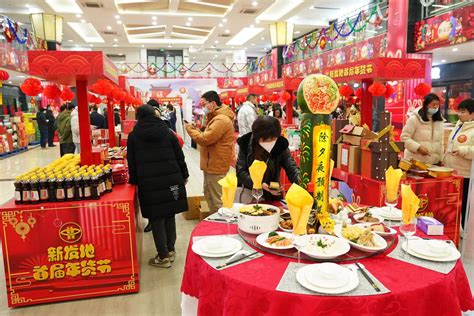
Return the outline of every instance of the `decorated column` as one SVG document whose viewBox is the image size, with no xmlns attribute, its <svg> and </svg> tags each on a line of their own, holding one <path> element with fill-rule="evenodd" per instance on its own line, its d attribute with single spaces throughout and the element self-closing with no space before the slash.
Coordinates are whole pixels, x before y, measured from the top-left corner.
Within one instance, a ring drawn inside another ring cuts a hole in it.
<svg viewBox="0 0 474 316">
<path fill-rule="evenodd" d="M 303 113 L 300 131 L 301 129 L 300 185 L 311 192 L 312 190 L 315 201 L 314 207 L 318 218 L 323 228 L 330 232 L 332 230 L 331 221 L 328 212 L 330 171 L 331 129 L 331 114 L 337 107 L 340 97 L 337 85 L 331 78 L 320 74 L 307 76 L 300 84 L 297 95 L 298 103 Z"/>
</svg>

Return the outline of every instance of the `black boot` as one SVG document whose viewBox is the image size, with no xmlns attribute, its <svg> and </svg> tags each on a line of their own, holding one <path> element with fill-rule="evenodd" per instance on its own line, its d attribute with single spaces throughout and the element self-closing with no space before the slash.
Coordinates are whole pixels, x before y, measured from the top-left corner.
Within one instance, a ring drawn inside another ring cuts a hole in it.
<svg viewBox="0 0 474 316">
<path fill-rule="evenodd" d="M 144 232 L 149 232 L 153 229 L 152 228 L 150 220 L 144 229 Z"/>
</svg>

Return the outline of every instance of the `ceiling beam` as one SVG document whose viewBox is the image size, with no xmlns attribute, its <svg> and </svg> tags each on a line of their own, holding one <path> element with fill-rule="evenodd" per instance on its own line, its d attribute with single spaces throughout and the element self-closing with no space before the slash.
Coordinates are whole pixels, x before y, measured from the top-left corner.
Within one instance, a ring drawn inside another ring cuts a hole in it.
<svg viewBox="0 0 474 316">
<path fill-rule="evenodd" d="M 169 11 L 172 12 L 177 12 L 179 7 L 180 0 L 169 0 Z"/>
</svg>

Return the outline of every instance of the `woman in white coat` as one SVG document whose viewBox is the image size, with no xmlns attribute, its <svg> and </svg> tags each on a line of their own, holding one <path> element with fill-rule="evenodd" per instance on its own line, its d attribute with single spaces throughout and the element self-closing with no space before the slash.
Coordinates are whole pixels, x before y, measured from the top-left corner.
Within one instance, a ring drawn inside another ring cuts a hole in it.
<svg viewBox="0 0 474 316">
<path fill-rule="evenodd" d="M 458 107 L 459 119 L 454 129 L 449 136 L 446 153 L 444 159 L 444 164 L 448 167 L 452 168 L 457 171 L 458 174 L 464 177 L 462 207 L 462 224 L 464 225 L 465 216 L 468 202 L 469 186 L 472 163 L 474 156 L 474 99 L 466 99 L 460 103 Z"/>
<path fill-rule="evenodd" d="M 401 138 L 405 143 L 405 150 L 404 157 L 408 159 L 413 158 L 428 164 L 438 164 L 442 161 L 443 151 L 443 118 L 440 109 L 440 100 L 438 96 L 434 94 L 428 94 L 424 99 L 422 108 L 418 109 L 414 112 L 413 116 L 408 119 L 402 131 Z"/>
<path fill-rule="evenodd" d="M 80 136 L 79 125 L 78 110 L 75 106 L 71 113 L 71 130 L 72 134 L 73 142 L 75 145 L 75 153 L 78 154 L 80 153 Z"/>
</svg>

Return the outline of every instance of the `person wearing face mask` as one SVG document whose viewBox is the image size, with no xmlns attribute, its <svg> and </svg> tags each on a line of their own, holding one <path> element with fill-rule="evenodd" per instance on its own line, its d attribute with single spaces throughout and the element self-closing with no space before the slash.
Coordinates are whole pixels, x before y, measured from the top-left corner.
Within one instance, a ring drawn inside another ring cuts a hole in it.
<svg viewBox="0 0 474 316">
<path fill-rule="evenodd" d="M 249 94 L 247 97 L 247 101 L 244 103 L 242 105 L 238 112 L 237 119 L 239 132 L 239 136 L 242 136 L 246 134 L 251 132 L 252 124 L 256 120 L 258 116 L 257 111 L 257 96 L 254 94 Z"/>
<path fill-rule="evenodd" d="M 401 140 L 405 142 L 405 149 L 404 156 L 407 160 L 412 158 L 428 164 L 438 164 L 442 161 L 443 151 L 443 118 L 440 109 L 440 98 L 435 94 L 428 94 L 424 99 L 422 108 L 415 110 L 414 114 L 408 119 L 403 129 L 401 136 Z"/>
<path fill-rule="evenodd" d="M 222 105 L 218 94 L 214 91 L 208 91 L 201 96 L 201 103 L 203 110 L 207 116 L 207 123 L 204 131 L 199 130 L 197 127 L 189 123 L 185 124 L 186 131 L 193 140 L 201 146 L 200 153 L 200 166 L 204 174 L 204 195 L 211 212 L 215 212 L 222 207 L 221 197 L 222 193 L 221 187 L 218 183 L 219 180 L 225 177 L 230 168 L 233 155 L 234 139 L 234 128 L 233 124 L 234 118 L 234 114 L 228 106 Z"/>
<path fill-rule="evenodd" d="M 239 202 L 249 202 L 246 198 L 251 196 L 251 191 L 253 184 L 250 176 L 249 169 L 255 159 L 266 162 L 267 168 L 263 180 L 262 187 L 264 191 L 264 201 L 282 200 L 281 190 L 276 190 L 270 189 L 270 182 L 279 182 L 281 169 L 284 169 L 291 183 L 297 183 L 299 178 L 299 170 L 289 151 L 287 139 L 281 136 L 281 127 L 280 123 L 276 118 L 267 116 L 257 118 L 252 127 L 252 132 L 241 137 L 237 141 L 240 149 L 236 167 L 238 182 L 239 187 L 244 187 L 240 195 L 246 195 L 247 197 L 236 196 Z"/>
<path fill-rule="evenodd" d="M 474 158 L 474 99 L 466 99 L 458 105 L 459 120 L 456 125 L 456 126 L 449 136 L 446 153 L 444 157 L 444 162 L 445 166 L 452 168 L 457 171 L 458 174 L 464 177 L 463 187 L 462 210 L 462 220 L 461 224 L 464 225 L 468 200 L 472 162 Z"/>
</svg>

